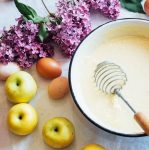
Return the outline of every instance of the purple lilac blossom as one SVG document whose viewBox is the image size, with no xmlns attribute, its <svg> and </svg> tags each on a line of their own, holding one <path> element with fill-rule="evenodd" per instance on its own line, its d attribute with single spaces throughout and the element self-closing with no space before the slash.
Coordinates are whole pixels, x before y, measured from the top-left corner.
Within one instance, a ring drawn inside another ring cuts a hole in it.
<svg viewBox="0 0 149 150">
<path fill-rule="evenodd" d="M 107 17 L 114 20 L 119 16 L 120 10 L 120 1 L 118 0 L 85 0 L 87 4 L 88 4 L 90 8 L 92 8 L 96 10 L 97 9 L 99 9 L 100 12 Z"/>
<path fill-rule="evenodd" d="M 49 26 L 49 30 L 54 31 L 55 31 L 55 33 L 53 37 L 54 41 L 57 43 L 62 51 L 67 57 L 71 57 L 74 53 L 76 49 L 79 44 L 91 31 L 90 15 L 89 10 L 91 8 L 100 10 L 100 12 L 110 19 L 115 19 L 118 17 L 120 10 L 120 4 L 119 0 L 58 0 L 57 7 L 57 14 L 62 20 L 61 24 L 57 26 L 51 25 Z"/>
<path fill-rule="evenodd" d="M 71 1 L 63 0 L 59 0 L 57 4 L 57 16 L 60 17 L 62 21 L 61 21 L 60 25 L 56 26 L 56 28 L 54 28 L 55 33 L 54 34 L 53 39 L 58 45 L 62 51 L 67 57 L 71 57 L 74 53 L 77 47 L 82 40 L 90 33 L 91 29 L 90 16 L 89 12 L 89 8 L 87 4 L 82 0 L 78 1 Z M 53 27 L 49 26 L 49 30 L 53 29 L 51 28 Z"/>
<path fill-rule="evenodd" d="M 39 25 L 32 22 L 24 22 L 21 16 L 20 18 L 16 19 L 17 23 L 17 25 L 11 26 L 9 30 L 4 30 L 0 39 L 0 62 L 4 64 L 6 64 L 9 62 L 14 62 L 18 63 L 19 66 L 23 68 L 28 68 L 32 66 L 34 62 L 36 62 L 39 58 L 48 56 L 50 57 L 54 55 L 53 47 L 52 47 L 50 43 L 43 43 L 39 42 L 37 35 L 39 31 Z"/>
</svg>

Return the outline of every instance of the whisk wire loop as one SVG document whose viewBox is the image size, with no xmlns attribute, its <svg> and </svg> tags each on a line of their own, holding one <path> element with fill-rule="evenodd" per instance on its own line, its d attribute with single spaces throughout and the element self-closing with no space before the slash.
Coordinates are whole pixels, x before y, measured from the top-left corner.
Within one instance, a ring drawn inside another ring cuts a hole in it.
<svg viewBox="0 0 149 150">
<path fill-rule="evenodd" d="M 114 94 L 115 90 L 118 90 L 119 91 L 125 84 L 127 80 L 126 74 L 123 71 L 120 67 L 121 66 L 116 65 L 116 64 L 105 61 L 97 65 L 97 69 L 96 67 L 94 77 L 95 78 L 96 86 L 101 90 L 106 93 L 109 93 Z"/>
</svg>

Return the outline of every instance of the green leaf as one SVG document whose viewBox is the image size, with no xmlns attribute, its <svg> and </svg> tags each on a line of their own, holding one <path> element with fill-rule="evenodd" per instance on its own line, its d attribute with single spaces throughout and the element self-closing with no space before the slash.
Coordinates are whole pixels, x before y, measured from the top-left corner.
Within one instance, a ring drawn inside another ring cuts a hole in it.
<svg viewBox="0 0 149 150">
<path fill-rule="evenodd" d="M 46 26 L 43 22 L 41 25 L 40 23 L 40 27 L 39 31 L 38 36 L 41 42 L 45 42 L 44 41 L 48 36 L 49 34 Z"/>
<path fill-rule="evenodd" d="M 23 15 L 23 19 L 25 22 L 29 20 L 24 16 Z"/>
<path fill-rule="evenodd" d="M 49 18 L 48 17 L 44 17 L 36 16 L 36 17 L 32 19 L 34 23 L 45 23 L 49 21 Z"/>
<path fill-rule="evenodd" d="M 35 23 L 45 23 L 49 21 L 48 17 L 42 17 L 38 16 L 35 10 L 29 6 L 19 2 L 18 0 L 14 0 L 16 6 L 20 13 L 22 14 L 25 21 L 30 20 L 31 20 Z"/>
<path fill-rule="evenodd" d="M 19 11 L 22 15 L 28 19 L 33 18 L 37 16 L 37 14 L 35 10 L 29 6 L 19 2 L 18 0 L 14 0 L 16 6 Z"/>
<path fill-rule="evenodd" d="M 141 0 L 130 0 L 130 2 L 135 3 L 141 3 L 143 1 Z"/>
<path fill-rule="evenodd" d="M 48 17 L 44 17 L 42 21 L 45 22 L 43 23 L 49 22 L 49 17 L 47 16 Z"/>
<path fill-rule="evenodd" d="M 129 3 L 128 0 L 120 0 L 121 4 L 122 7 L 132 12 L 134 12 L 145 13 L 141 4 L 141 0 L 129 0 Z"/>
<path fill-rule="evenodd" d="M 141 0 L 119 0 L 122 1 L 125 3 L 141 3 L 143 1 Z"/>
<path fill-rule="evenodd" d="M 126 5 L 125 3 L 125 8 L 130 11 L 135 12 L 144 13 L 144 11 L 142 7 L 142 5 L 135 3 L 137 4 L 133 3 L 127 3 Z"/>
<path fill-rule="evenodd" d="M 39 16 L 36 16 L 36 17 L 32 19 L 34 23 L 42 23 L 43 22 L 43 18 Z"/>
</svg>

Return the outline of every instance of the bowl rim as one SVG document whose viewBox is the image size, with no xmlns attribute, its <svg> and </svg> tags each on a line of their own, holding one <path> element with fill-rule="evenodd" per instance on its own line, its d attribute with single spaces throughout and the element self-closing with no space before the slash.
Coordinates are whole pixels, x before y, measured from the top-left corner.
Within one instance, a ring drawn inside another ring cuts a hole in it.
<svg viewBox="0 0 149 150">
<path fill-rule="evenodd" d="M 115 22 L 128 20 L 132 20 L 145 21 L 149 22 L 149 20 L 140 18 L 120 18 L 122 19 L 112 20 L 114 21 L 109 21 L 98 26 L 89 33 L 80 43 L 77 47 L 75 52 L 72 57 L 70 61 L 68 73 L 68 78 L 70 89 L 71 94 L 74 102 L 80 111 L 85 117 L 88 120 L 97 127 L 109 133 L 120 136 L 127 137 L 141 137 L 148 136 L 144 133 L 136 134 L 127 134 L 119 132 L 113 131 L 99 124 L 98 124 L 86 114 L 80 106 L 79 103 L 78 103 L 73 90 L 72 86 L 71 77 L 71 73 L 73 61 L 78 50 L 80 46 L 87 37 L 99 28 L 105 25 Z"/>
</svg>

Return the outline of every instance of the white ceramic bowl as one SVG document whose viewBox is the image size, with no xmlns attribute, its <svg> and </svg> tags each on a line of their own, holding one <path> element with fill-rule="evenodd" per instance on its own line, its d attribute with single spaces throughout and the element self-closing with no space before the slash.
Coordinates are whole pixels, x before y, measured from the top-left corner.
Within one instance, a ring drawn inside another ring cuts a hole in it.
<svg viewBox="0 0 149 150">
<path fill-rule="evenodd" d="M 78 47 L 71 61 L 69 69 L 69 78 L 71 93 L 75 103 L 82 113 L 87 119 L 98 127 L 108 132 L 113 133 L 118 135 L 131 137 L 146 136 L 142 133 L 136 133 L 128 134 L 124 132 L 122 133 L 110 128 L 108 128 L 95 119 L 95 115 L 94 117 L 89 110 L 89 106 L 86 105 L 82 94 L 80 94 L 78 89 L 80 88 L 78 82 L 79 82 L 77 77 L 81 74 L 83 70 L 80 70 L 79 63 L 80 65 L 80 60 L 84 58 L 84 56 L 90 56 L 90 55 L 96 48 L 99 44 L 112 38 L 115 38 L 123 36 L 142 36 L 149 37 L 149 21 L 141 19 L 122 19 L 110 22 L 109 22 L 98 27 L 89 34 L 81 43 Z"/>
</svg>

